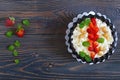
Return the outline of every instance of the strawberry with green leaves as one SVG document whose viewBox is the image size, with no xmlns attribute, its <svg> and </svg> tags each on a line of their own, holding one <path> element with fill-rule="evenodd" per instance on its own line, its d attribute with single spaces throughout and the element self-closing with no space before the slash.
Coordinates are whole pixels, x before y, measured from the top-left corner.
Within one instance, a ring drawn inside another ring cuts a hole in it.
<svg viewBox="0 0 120 80">
<path fill-rule="evenodd" d="M 16 31 L 16 35 L 21 38 L 24 36 L 25 32 L 24 28 L 22 26 L 18 26 L 18 29 Z"/>
<path fill-rule="evenodd" d="M 24 29 L 19 29 L 21 30 L 16 31 L 16 35 L 21 38 L 23 37 L 25 33 Z"/>
<path fill-rule="evenodd" d="M 6 19 L 5 24 L 7 27 L 13 26 L 15 23 L 15 18 L 14 17 L 10 17 Z"/>
</svg>

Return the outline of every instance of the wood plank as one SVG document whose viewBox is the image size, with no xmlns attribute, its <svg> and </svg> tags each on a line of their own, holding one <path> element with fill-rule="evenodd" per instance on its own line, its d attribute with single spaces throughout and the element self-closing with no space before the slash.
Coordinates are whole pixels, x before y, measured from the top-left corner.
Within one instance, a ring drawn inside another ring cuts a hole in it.
<svg viewBox="0 0 120 80">
<path fill-rule="evenodd" d="M 10 52 L 9 52 L 5 49 L 5 45 L 9 44 L 10 43 L 15 40 L 9 40 L 9 42 L 7 42 L 8 38 L 7 40 L 3 35 L 2 41 L 0 42 L 2 46 L 1 47 L 2 53 L 0 53 L 0 74 L 3 78 L 3 76 L 7 76 L 12 79 L 13 77 L 17 79 L 21 78 L 26 79 L 54 79 L 52 78 L 60 79 L 58 78 L 65 79 L 77 79 L 82 78 L 84 79 L 88 77 L 90 78 L 90 80 L 97 78 L 100 79 L 104 79 L 107 77 L 109 80 L 109 76 L 110 76 L 117 79 L 117 76 L 118 78 L 120 74 L 119 72 L 120 70 L 118 65 L 120 61 L 119 59 L 120 55 L 118 54 L 117 53 L 119 52 L 119 48 L 117 48 L 115 54 L 111 56 L 111 58 L 105 62 L 97 65 L 90 66 L 86 64 L 78 63 L 75 59 L 71 57 L 71 55 L 67 52 L 66 47 L 64 43 L 64 35 L 36 35 L 30 36 L 32 35 L 26 35 L 26 37 L 22 39 L 19 40 L 21 40 L 23 45 L 21 46 L 24 46 L 19 49 L 20 54 L 18 57 L 21 61 L 22 62 L 18 65 L 16 65 L 12 62 L 14 58 L 13 57 Z M 32 43 L 28 42 L 31 40 L 29 39 L 32 39 Z M 120 41 L 118 41 L 118 44 L 120 44 Z M 114 66 L 109 66 L 112 64 Z M 58 43 L 60 44 L 62 45 L 58 45 Z M 15 37 L 14 39 L 16 39 Z M 6 42 L 8 43 L 5 43 Z"/>
<path fill-rule="evenodd" d="M 32 4 L 28 4 L 32 2 L 32 1 L 23 1 L 25 0 L 19 1 L 14 1 L 10 3 L 7 3 L 10 1 L 3 1 L 2 4 L 8 4 L 10 5 L 4 5 L 7 6 L 7 7 L 13 5 L 15 3 L 20 4 L 22 5 L 18 5 L 18 7 L 24 7 L 22 11 L 18 9 L 15 8 L 17 7 L 12 8 L 14 10 L 9 10 L 3 11 L 0 9 L 1 10 L 0 13 L 1 13 L 0 16 L 2 18 L 1 22 L 3 22 L 1 25 L 2 26 L 4 25 L 4 17 L 13 16 L 17 18 L 17 22 L 19 22 L 24 18 L 29 18 L 31 22 L 32 26 L 31 24 L 29 31 L 30 30 L 27 34 L 65 34 L 65 31 L 67 27 L 67 25 L 72 19 L 74 17 L 78 14 L 83 12 L 86 11 L 94 10 L 96 12 L 100 12 L 107 15 L 113 22 L 118 29 L 119 27 L 119 17 L 120 19 L 119 13 L 120 15 L 119 5 L 116 5 L 116 6 L 109 1 L 109 0 L 101 2 L 97 1 L 92 2 L 85 1 L 81 1 L 83 2 L 76 0 L 78 1 L 70 1 L 68 4 L 67 1 L 64 2 L 65 4 L 62 4 L 63 1 L 56 1 L 40 2 L 37 0 L 33 1 L 33 2 L 36 7 L 31 9 L 35 9 L 37 10 L 33 12 L 32 10 L 30 11 L 31 10 L 25 11 L 27 10 L 25 5 L 27 4 L 30 5 Z M 3 34 L 6 30 L 5 28 L 1 27 L 1 34 Z M 60 7 L 64 5 L 65 5 L 66 4 L 67 7 Z M 115 4 L 119 3 L 117 2 L 119 1 L 115 1 Z M 48 6 L 45 9 L 44 6 Z M 69 5 L 71 3 L 74 5 Z M 110 7 L 106 5 L 111 5 Z M 10 9 L 12 7 L 8 8 L 6 9 Z M 40 6 L 41 3 L 43 6 Z M 98 4 L 99 5 L 94 5 L 94 4 Z M 88 6 L 85 6 L 86 4 Z M 61 5 L 57 5 L 58 4 L 59 4 Z M 89 6 L 91 7 L 86 7 Z M 1 8 L 3 9 L 2 6 Z M 101 9 L 104 8 L 106 9 Z M 113 15 L 115 14 L 116 16 Z M 24 4 L 22 4 L 23 2 Z M 85 5 L 83 5 L 84 3 Z M 57 8 L 55 7 L 57 6 Z M 89 3 L 91 4 L 88 4 Z M 53 5 L 55 6 L 52 6 Z M 95 6 L 92 6 L 93 5 Z M 101 5 L 103 6 L 100 6 Z M 50 8 L 51 7 L 53 8 Z M 48 10 L 45 10 L 46 9 Z M 41 31 L 38 31 L 39 30 Z"/>
<path fill-rule="evenodd" d="M 120 22 L 120 1 L 118 0 L 100 0 L 102 1 L 94 0 L 90 0 L 92 1 L 86 0 L 11 0 L 1 0 L 0 3 L 0 80 L 70 80 L 82 80 L 80 79 L 87 80 L 119 80 L 120 78 L 120 70 L 119 65 L 120 61 L 119 57 L 120 57 L 119 51 L 120 53 L 120 40 L 118 40 L 118 44 L 114 55 L 111 56 L 110 59 L 102 63 L 96 65 L 88 66 L 90 65 L 80 63 L 75 60 L 67 51 L 64 38 L 66 29 L 67 29 L 67 24 L 71 21 L 73 17 L 77 16 L 77 14 L 87 11 L 93 10 L 96 12 L 100 12 L 103 14 L 107 15 L 112 21 L 116 27 L 118 32 L 118 37 L 120 37 L 120 31 L 119 33 L 120 27 L 119 28 Z M 9 16 L 13 16 L 17 18 L 16 19 L 17 23 L 21 22 L 22 19 L 26 18 L 30 19 L 31 24 L 30 27 L 26 28 L 26 34 L 24 38 L 16 38 L 18 37 L 14 36 L 11 38 L 5 38 L 4 33 L 9 29 L 4 26 L 5 19 Z M 6 50 L 7 45 L 11 44 L 17 39 L 21 41 L 22 45 L 18 50 L 19 52 L 19 57 L 15 57 L 21 60 L 20 64 L 17 65 L 12 62 L 16 58 L 12 56 L 12 53 Z"/>
</svg>

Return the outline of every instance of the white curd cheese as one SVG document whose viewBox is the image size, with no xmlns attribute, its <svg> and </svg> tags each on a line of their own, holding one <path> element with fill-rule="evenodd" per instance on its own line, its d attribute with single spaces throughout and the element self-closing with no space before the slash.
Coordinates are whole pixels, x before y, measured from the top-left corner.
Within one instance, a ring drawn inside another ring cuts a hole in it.
<svg viewBox="0 0 120 80">
<path fill-rule="evenodd" d="M 96 58 L 100 57 L 107 53 L 109 51 L 110 45 L 113 43 L 114 39 L 113 41 L 113 36 L 112 36 L 110 27 L 109 26 L 108 27 L 106 23 L 101 21 L 101 20 L 96 18 L 96 23 L 99 29 L 98 33 L 96 34 L 100 35 L 98 36 L 104 38 L 104 43 L 100 43 L 99 42 L 98 47 L 101 47 L 105 50 L 100 51 L 102 55 L 100 55 L 96 54 L 95 57 Z M 87 41 L 88 39 L 88 35 L 87 31 L 86 31 L 89 26 L 85 26 L 81 29 L 80 27 L 79 29 L 79 25 L 78 23 L 75 29 L 74 29 L 72 37 L 71 35 L 72 41 L 72 43 L 75 50 L 79 55 L 80 50 L 81 51 L 83 51 L 87 54 L 90 55 L 90 50 L 89 52 L 88 47 L 84 47 L 82 44 L 83 41 Z M 106 32 L 105 32 L 101 29 L 104 28 Z M 107 34 L 107 38 L 106 36 Z M 81 32 L 82 31 L 84 32 Z M 81 36 L 83 37 L 80 37 Z"/>
</svg>

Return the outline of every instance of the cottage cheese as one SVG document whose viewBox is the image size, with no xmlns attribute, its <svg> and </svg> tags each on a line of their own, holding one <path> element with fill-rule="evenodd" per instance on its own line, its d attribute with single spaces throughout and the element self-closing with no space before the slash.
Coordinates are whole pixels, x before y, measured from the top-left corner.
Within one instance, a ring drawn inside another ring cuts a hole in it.
<svg viewBox="0 0 120 80">
<path fill-rule="evenodd" d="M 102 47 L 104 49 L 100 51 L 99 52 L 99 53 L 95 55 L 95 58 L 101 57 L 102 56 L 108 52 L 110 47 L 110 46 L 113 42 L 114 41 L 111 33 L 111 29 L 109 27 L 106 23 L 101 21 L 101 20 L 96 18 L 96 23 L 99 29 L 98 33 L 99 37 L 105 38 L 104 39 L 104 43 L 99 43 L 98 47 Z M 72 43 L 75 50 L 79 55 L 80 50 L 81 51 L 83 51 L 87 54 L 90 55 L 90 53 L 87 47 L 84 47 L 82 44 L 83 41 L 87 41 L 88 39 L 88 34 L 86 30 L 87 30 L 88 26 L 85 26 L 85 27 L 81 29 L 80 27 L 79 29 L 79 25 L 78 23 L 75 29 L 74 29 L 72 37 L 71 35 L 72 41 Z M 100 52 L 101 55 L 99 55 Z M 106 35 L 108 36 L 103 36 Z"/>
</svg>

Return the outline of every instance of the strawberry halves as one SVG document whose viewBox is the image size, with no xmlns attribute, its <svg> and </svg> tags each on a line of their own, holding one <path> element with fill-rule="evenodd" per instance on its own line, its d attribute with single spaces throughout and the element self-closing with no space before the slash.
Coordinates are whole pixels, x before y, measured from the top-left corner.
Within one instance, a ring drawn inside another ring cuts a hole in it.
<svg viewBox="0 0 120 80">
<path fill-rule="evenodd" d="M 93 60 L 96 54 L 94 53 L 96 52 L 91 52 L 90 55 L 92 59 Z"/>
<path fill-rule="evenodd" d="M 95 27 L 96 25 L 96 18 L 91 18 L 91 22 L 92 22 Z"/>
</svg>

